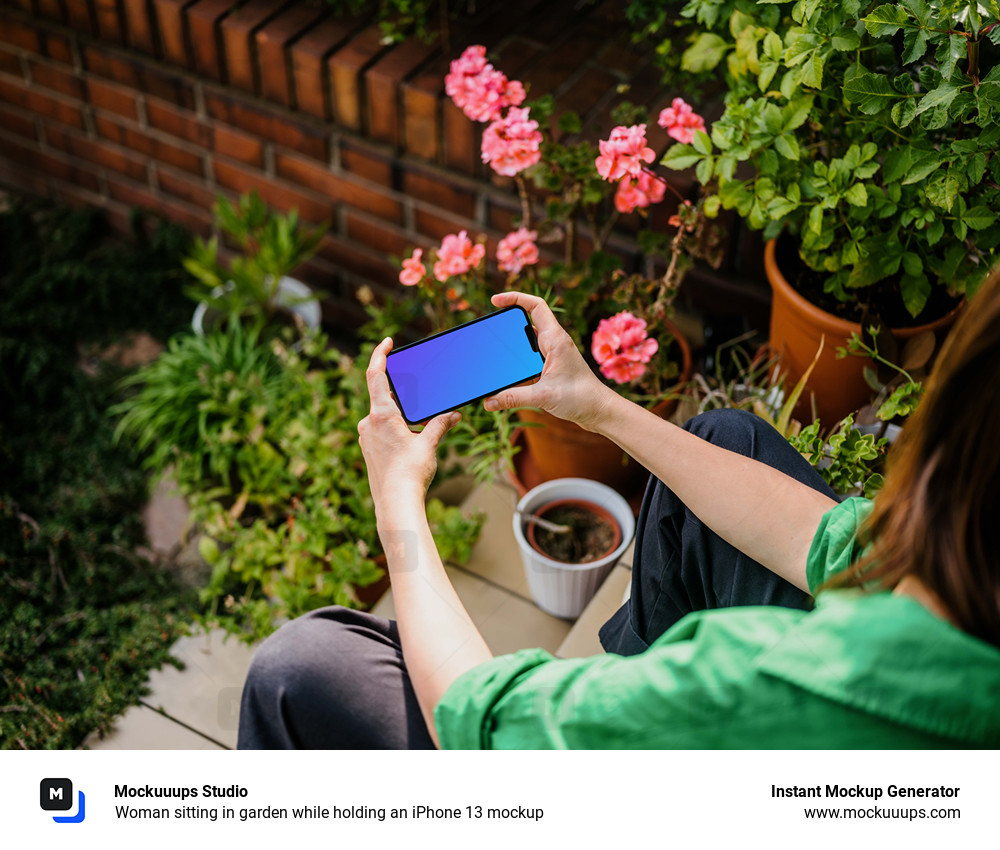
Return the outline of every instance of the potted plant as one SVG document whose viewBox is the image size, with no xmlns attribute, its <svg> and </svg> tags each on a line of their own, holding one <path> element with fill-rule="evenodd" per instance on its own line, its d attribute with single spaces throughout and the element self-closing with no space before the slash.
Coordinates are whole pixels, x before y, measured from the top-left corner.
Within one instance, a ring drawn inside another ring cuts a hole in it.
<svg viewBox="0 0 1000 850">
<path fill-rule="evenodd" d="M 539 607 L 556 616 L 572 618 L 579 616 L 631 542 L 635 528 L 635 519 L 630 506 L 620 494 L 599 482 L 578 478 L 565 478 L 546 482 L 532 489 L 520 499 L 513 517 L 513 527 L 532 595 Z M 547 526 L 541 529 L 538 518 Z"/>
<path fill-rule="evenodd" d="M 124 383 L 137 392 L 113 411 L 121 417 L 117 433 L 131 437 L 144 454 L 146 467 L 159 476 L 169 471 L 191 510 L 190 523 L 201 532 L 200 552 L 212 567 L 211 579 L 201 593 L 208 623 L 220 624 L 248 641 L 264 637 L 283 620 L 327 604 L 360 605 L 359 590 L 378 581 L 384 572 L 366 469 L 357 439 L 357 424 L 368 411 L 364 375 L 365 351 L 355 360 L 328 348 L 321 333 L 305 339 L 299 349 L 289 344 L 294 334 L 263 340 L 261 326 L 230 323 L 225 331 L 175 337 L 163 355 Z M 467 558 L 482 525 L 482 517 L 464 518 L 458 509 L 433 503 L 428 511 L 452 559 Z M 464 549 L 455 539 L 466 538 Z"/>
<path fill-rule="evenodd" d="M 517 288 L 545 297 L 598 373 L 616 388 L 665 417 L 675 408 L 672 389 L 690 375 L 690 350 L 670 316 L 679 281 L 692 255 L 714 256 L 718 248 L 702 218 L 693 217 L 691 206 L 681 201 L 670 237 L 645 230 L 642 239 L 651 261 L 659 251 L 667 255 L 661 276 L 625 275 L 619 257 L 605 249 L 619 215 L 635 213 L 640 217 L 674 190 L 663 179 L 645 170 L 624 175 L 601 170 L 601 152 L 587 141 L 566 142 L 581 127 L 577 115 L 565 111 L 553 127 L 555 103 L 549 96 L 527 104 L 525 87 L 488 63 L 483 46 L 474 44 L 453 61 L 445 82 L 447 92 L 470 119 L 486 124 L 482 137 L 482 157 L 499 176 L 513 180 L 522 204 L 516 228 L 496 242 L 494 283 L 487 276 L 486 238 L 462 233 L 448 235 L 425 259 L 423 247 L 404 260 L 400 280 L 422 299 L 430 328 L 438 331 L 491 309 L 488 296 L 498 287 Z M 536 410 L 521 410 L 518 419 L 530 426 L 514 436 L 528 450 L 517 455 L 519 484 L 531 483 L 580 473 L 609 484 L 632 496 L 641 490 L 647 473 L 609 440 Z M 582 238 L 590 244 L 585 256 L 578 250 Z M 628 106 L 629 116 L 642 111 Z"/>
<path fill-rule="evenodd" d="M 688 68 L 724 67 L 728 89 L 723 113 L 712 128 L 668 149 L 662 164 L 675 169 L 693 168 L 706 193 L 702 205 L 708 217 L 731 208 L 767 238 L 767 268 L 774 292 L 770 345 L 781 354 L 794 383 L 808 366 L 820 335 L 826 334 L 826 351 L 814 374 L 822 420 L 834 421 L 866 398 L 862 360 L 846 360 L 848 375 L 830 379 L 826 370 L 836 365 L 835 352 L 860 325 L 883 324 L 909 335 L 921 332 L 913 326 L 939 327 L 964 294 L 972 296 L 995 261 L 1000 240 L 1000 165 L 994 153 L 1000 138 L 1000 77 L 996 5 L 932 3 L 916 0 L 874 7 L 858 2 L 740 3 L 721 6 L 709 0 L 690 0 L 681 13 L 701 25 L 683 60 Z"/>
<path fill-rule="evenodd" d="M 268 327 L 299 324 L 307 330 L 316 330 L 320 323 L 319 294 L 313 292 L 303 283 L 289 276 L 292 271 L 314 255 L 326 227 L 311 229 L 301 227 L 295 208 L 286 215 L 274 213 L 255 191 L 241 197 L 235 206 L 221 195 L 213 207 L 216 227 L 241 251 L 225 263 L 221 260 L 218 235 L 206 242 L 199 237 L 183 262 L 184 267 L 195 280 L 186 293 L 198 302 L 192 322 L 194 332 L 200 334 L 223 323 L 252 317 L 261 318 Z"/>
</svg>

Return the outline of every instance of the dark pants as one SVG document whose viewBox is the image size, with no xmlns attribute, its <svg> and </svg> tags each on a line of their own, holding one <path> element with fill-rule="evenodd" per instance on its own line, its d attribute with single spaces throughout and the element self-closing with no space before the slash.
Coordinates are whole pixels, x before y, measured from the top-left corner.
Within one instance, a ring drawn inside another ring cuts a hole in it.
<svg viewBox="0 0 1000 850">
<path fill-rule="evenodd" d="M 360 612 L 334 607 L 315 611 L 283 626 L 262 644 L 254 656 L 242 697 L 239 736 L 239 748 L 429 748 L 432 744 L 405 668 L 395 623 Z M 745 605 L 776 605 L 804 609 L 812 606 L 810 597 L 729 545 L 705 526 L 660 480 L 649 480 L 637 526 L 631 597 L 599 632 L 605 650 L 625 655 L 640 653 L 690 611 Z M 766 422 L 745 411 L 714 411 L 692 419 L 685 427 L 700 437 L 729 450 L 755 458 L 834 498 L 834 494 L 810 465 Z"/>
</svg>

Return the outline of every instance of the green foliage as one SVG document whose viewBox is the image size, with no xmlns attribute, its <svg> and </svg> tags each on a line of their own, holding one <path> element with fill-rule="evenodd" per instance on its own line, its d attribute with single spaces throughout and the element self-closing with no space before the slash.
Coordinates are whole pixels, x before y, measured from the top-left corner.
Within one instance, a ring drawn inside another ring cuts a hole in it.
<svg viewBox="0 0 1000 850">
<path fill-rule="evenodd" d="M 286 215 L 276 214 L 255 191 L 241 197 L 235 207 L 221 195 L 213 207 L 216 226 L 242 251 L 224 265 L 219 258 L 219 241 L 216 236 L 208 241 L 198 239 L 182 264 L 194 280 L 186 292 L 194 300 L 204 302 L 219 320 L 234 322 L 241 319 L 262 317 L 270 323 L 279 308 L 277 298 L 280 279 L 314 255 L 325 232 L 325 226 L 312 229 L 302 227 L 295 208 Z"/>
<path fill-rule="evenodd" d="M 883 484 L 883 474 L 875 470 L 881 467 L 888 444 L 887 438 L 864 433 L 854 427 L 853 414 L 841 421 L 831 433 L 825 436 L 820 434 L 820 424 L 818 420 L 803 429 L 796 435 L 789 438 L 791 444 L 815 467 L 826 482 L 837 492 L 844 495 L 859 494 L 871 499 Z"/>
<path fill-rule="evenodd" d="M 699 180 L 710 189 L 705 211 L 733 209 L 770 239 L 786 228 L 800 239 L 800 255 L 808 267 L 825 275 L 825 290 L 842 301 L 866 299 L 866 288 L 883 281 L 891 282 L 906 313 L 919 318 L 935 286 L 955 295 L 974 293 L 995 261 L 1000 240 L 1000 162 L 994 153 L 1000 140 L 1000 79 L 996 43 L 1000 34 L 994 11 L 980 10 L 976 3 L 919 0 L 876 6 L 821 0 L 753 4 L 744 0 L 689 0 L 680 14 L 701 25 L 701 32 L 685 55 L 689 61 L 725 68 L 728 89 L 725 111 L 711 129 L 710 144 L 673 145 L 663 160 L 672 169 L 695 166 Z"/>
<path fill-rule="evenodd" d="M 260 326 L 233 324 L 223 332 L 175 337 L 164 355 L 124 383 L 135 395 L 114 410 L 122 415 L 118 434 L 130 437 L 145 454 L 145 465 L 155 474 L 170 473 L 191 507 L 191 519 L 203 533 L 199 550 L 212 567 L 211 580 L 200 596 L 207 606 L 206 623 L 220 625 L 249 642 L 266 636 L 283 620 L 329 604 L 358 605 L 355 589 L 376 582 L 383 574 L 374 508 L 357 433 L 358 422 L 369 412 L 364 371 L 372 346 L 364 346 L 356 361 L 328 347 L 319 333 L 293 348 L 278 338 L 262 338 Z M 465 521 L 456 508 L 436 508 L 432 524 L 457 558 L 473 544 L 479 525 Z M 453 537 L 465 533 L 468 546 L 461 550 Z"/>
<path fill-rule="evenodd" d="M 440 34 L 446 39 L 449 19 L 464 12 L 473 13 L 476 4 L 471 0 L 378 0 L 377 4 L 365 0 L 327 0 L 337 14 L 363 15 L 373 12 L 382 31 L 384 43 L 396 43 L 412 35 L 430 44 Z"/>
<path fill-rule="evenodd" d="M 162 338 L 187 322 L 191 309 L 181 294 L 180 259 L 190 239 L 183 229 L 162 223 L 154 229 L 138 214 L 132 240 L 114 239 L 103 217 L 95 211 L 56 208 L 13 199 L 11 208 L 0 214 L 0 291 L 5 306 L 0 315 L 0 683 L 0 748 L 73 748 L 93 730 L 109 730 L 116 716 L 144 695 L 148 669 L 172 662 L 168 649 L 182 629 L 192 603 L 165 573 L 135 552 L 145 543 L 139 512 L 146 499 L 147 482 L 135 458 L 115 447 L 106 408 L 115 398 L 115 371 L 105 365 L 93 379 L 79 369 L 82 345 L 106 345 L 127 330 L 145 328 Z"/>
</svg>

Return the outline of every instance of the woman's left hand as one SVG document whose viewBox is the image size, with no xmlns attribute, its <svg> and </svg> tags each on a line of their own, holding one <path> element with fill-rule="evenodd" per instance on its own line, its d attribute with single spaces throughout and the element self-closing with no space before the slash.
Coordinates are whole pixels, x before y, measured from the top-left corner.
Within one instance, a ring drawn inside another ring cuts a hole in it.
<svg viewBox="0 0 1000 850">
<path fill-rule="evenodd" d="M 419 433 L 410 430 L 393 400 L 386 374 L 386 356 L 392 348 L 392 339 L 386 338 L 373 350 L 366 374 L 371 403 L 370 412 L 358 425 L 361 448 L 367 465 L 370 485 L 378 517 L 383 520 L 393 507 L 406 505 L 408 500 L 418 499 L 421 505 L 437 465 L 437 448 L 444 434 L 462 418 L 455 412 L 442 414 L 429 421 Z"/>
</svg>

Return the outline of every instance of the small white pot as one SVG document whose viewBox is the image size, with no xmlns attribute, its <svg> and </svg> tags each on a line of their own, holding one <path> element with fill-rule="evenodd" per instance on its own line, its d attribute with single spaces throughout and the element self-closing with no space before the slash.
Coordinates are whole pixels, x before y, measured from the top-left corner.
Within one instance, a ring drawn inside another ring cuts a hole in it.
<svg viewBox="0 0 1000 850">
<path fill-rule="evenodd" d="M 318 301 L 314 300 L 305 301 L 301 299 L 311 298 L 313 294 L 307 285 L 291 277 L 284 276 L 279 279 L 276 297 L 276 303 L 290 312 L 301 317 L 309 330 L 319 329 L 321 317 L 321 310 Z M 204 322 L 207 306 L 204 302 L 200 302 L 195 309 L 192 321 L 192 329 L 199 337 L 204 335 Z M 222 288 L 218 287 L 211 294 L 220 296 L 223 292 Z"/>
<path fill-rule="evenodd" d="M 578 617 L 632 541 L 635 530 L 635 519 L 626 500 L 614 490 L 599 482 L 580 478 L 563 478 L 546 482 L 530 490 L 517 504 L 518 513 L 536 513 L 549 503 L 563 499 L 576 499 L 594 503 L 608 511 L 617 522 L 621 531 L 621 541 L 612 553 L 598 560 L 582 564 L 563 563 L 547 557 L 531 546 L 526 535 L 526 525 L 517 512 L 513 517 L 513 529 L 521 554 L 529 587 L 533 597 L 540 608 L 553 615 L 566 618 Z"/>
</svg>

